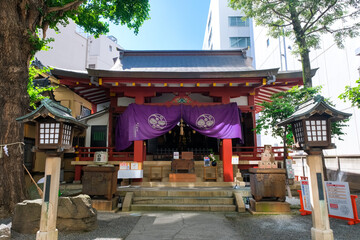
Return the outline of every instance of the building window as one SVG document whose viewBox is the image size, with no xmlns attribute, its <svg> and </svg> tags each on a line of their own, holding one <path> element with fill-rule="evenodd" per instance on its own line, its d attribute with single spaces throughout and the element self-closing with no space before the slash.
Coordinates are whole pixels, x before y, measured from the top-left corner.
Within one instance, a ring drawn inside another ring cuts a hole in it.
<svg viewBox="0 0 360 240">
<path fill-rule="evenodd" d="M 208 46 L 210 46 L 212 37 L 212 29 L 211 29 L 208 40 Z"/>
<path fill-rule="evenodd" d="M 267 43 L 267 47 L 269 47 L 270 43 L 270 41 L 268 37 L 267 41 L 266 45 Z"/>
<path fill-rule="evenodd" d="M 229 19 L 229 26 L 234 26 L 245 27 L 249 27 L 249 20 L 247 17 L 244 21 L 243 18 L 244 17 L 238 16 L 230 16 Z"/>
<path fill-rule="evenodd" d="M 83 106 L 81 106 L 81 115 L 79 116 L 84 117 L 91 115 L 91 110 L 90 109 Z"/>
<path fill-rule="evenodd" d="M 109 45 L 109 51 L 112 52 L 112 47 L 113 46 Z"/>
<path fill-rule="evenodd" d="M 96 65 L 94 64 L 89 64 L 88 67 L 90 69 L 95 69 Z"/>
<path fill-rule="evenodd" d="M 211 11 L 210 13 L 208 23 L 207 28 L 208 26 L 208 31 L 210 28 L 212 15 Z"/>
<path fill-rule="evenodd" d="M 233 48 L 246 48 L 250 46 L 250 37 L 230 37 L 230 47 Z"/>
</svg>

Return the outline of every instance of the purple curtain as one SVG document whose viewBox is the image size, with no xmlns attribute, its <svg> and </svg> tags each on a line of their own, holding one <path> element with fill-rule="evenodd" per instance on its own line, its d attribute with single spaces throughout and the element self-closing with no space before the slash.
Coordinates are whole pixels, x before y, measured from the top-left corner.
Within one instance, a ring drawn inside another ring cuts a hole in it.
<svg viewBox="0 0 360 240">
<path fill-rule="evenodd" d="M 120 151 L 125 149 L 131 145 L 132 141 L 139 140 L 145 140 L 154 138 L 162 135 L 174 128 L 181 118 L 193 129 L 206 136 L 223 139 L 232 138 L 238 138 L 242 139 L 242 135 L 239 114 L 239 110 L 236 103 L 212 106 L 194 106 L 196 107 L 181 105 L 167 107 L 165 106 L 154 106 L 130 104 L 124 113 L 118 117 L 116 128 L 116 150 Z"/>
<path fill-rule="evenodd" d="M 190 127 L 203 135 L 216 138 L 223 139 L 238 138 L 242 139 L 242 134 L 241 130 L 239 114 L 239 110 L 236 103 L 229 104 L 210 106 L 194 106 L 194 107 L 186 105 L 183 106 L 182 116 L 184 120 Z"/>
<path fill-rule="evenodd" d="M 134 104 L 130 104 L 126 110 L 118 119 L 116 129 L 116 150 L 119 151 L 125 149 L 131 145 L 131 141 L 140 140 L 145 140 L 154 138 L 162 135 L 174 128 L 176 124 L 180 121 L 181 115 L 180 106 L 172 106 L 168 107 L 164 106 L 151 106 Z"/>
<path fill-rule="evenodd" d="M 131 111 L 128 107 L 121 115 L 117 117 L 117 120 L 115 132 L 115 147 L 117 151 L 120 151 L 125 149 L 129 147 L 132 143 L 129 139 L 129 118 Z"/>
</svg>

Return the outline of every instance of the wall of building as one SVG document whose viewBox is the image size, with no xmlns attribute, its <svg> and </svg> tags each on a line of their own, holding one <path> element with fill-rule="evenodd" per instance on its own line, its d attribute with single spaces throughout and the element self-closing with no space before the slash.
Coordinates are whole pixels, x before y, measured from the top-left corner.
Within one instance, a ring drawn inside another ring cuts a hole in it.
<svg viewBox="0 0 360 240">
<path fill-rule="evenodd" d="M 88 68 L 105 69 L 110 69 L 114 64 L 116 60 L 114 59 L 119 57 L 119 51 L 121 48 L 116 42 L 112 41 L 109 37 L 101 35 L 98 39 L 93 36 L 88 37 L 89 47 L 87 65 Z"/>
<path fill-rule="evenodd" d="M 91 118 L 87 120 L 84 120 L 85 123 L 89 125 L 89 126 L 86 131 L 85 146 L 86 147 L 90 147 L 91 139 L 91 126 L 100 125 L 106 125 L 107 127 L 107 132 L 110 132 L 108 131 L 109 119 L 109 113 L 105 113 L 101 115 L 100 116 Z M 107 140 L 107 147 L 108 145 L 108 138 Z"/>
<path fill-rule="evenodd" d="M 87 34 L 70 19 L 70 23 L 65 27 L 59 24 L 59 31 L 58 35 L 54 30 L 49 29 L 46 34 L 48 38 L 52 38 L 55 40 L 49 44 L 50 49 L 46 51 L 39 51 L 35 56 L 43 65 L 72 70 L 86 70 L 86 68 L 109 69 L 114 65 L 114 58 L 119 57 L 119 50 L 123 48 L 117 43 L 115 38 L 102 35 L 96 38 Z"/>
<path fill-rule="evenodd" d="M 86 54 L 87 50 L 87 39 L 84 35 L 77 31 L 77 25 L 72 21 L 65 27 L 59 24 L 59 33 L 56 33 L 53 29 L 48 29 L 46 33 L 47 38 L 54 38 L 55 41 L 48 44 L 50 50 L 44 51 L 40 51 L 36 53 L 35 57 L 41 61 L 44 65 L 67 69 L 76 70 L 85 70 Z"/>
<path fill-rule="evenodd" d="M 228 7 L 228 0 L 211 0 L 209 10 L 202 50 L 226 50 L 241 49 L 237 48 L 231 47 L 230 41 L 230 37 L 250 37 L 250 48 L 247 52 L 247 56 L 254 57 L 254 46 L 252 21 L 253 20 L 249 19 L 249 26 L 245 27 L 241 26 L 230 26 L 229 21 L 229 16 L 242 16 L 244 15 L 241 11 L 232 9 Z M 255 58 L 253 61 L 253 65 L 255 68 Z M 211 41 L 208 40 L 211 34 Z"/>
<path fill-rule="evenodd" d="M 81 115 L 81 112 L 82 106 L 87 108 L 91 110 L 93 108 L 92 107 L 91 103 L 87 101 L 78 95 L 74 92 L 67 88 L 62 86 L 58 86 L 54 91 L 55 100 L 60 101 L 61 105 L 71 109 L 72 111 L 72 116 L 76 118 L 77 117 Z"/>
</svg>

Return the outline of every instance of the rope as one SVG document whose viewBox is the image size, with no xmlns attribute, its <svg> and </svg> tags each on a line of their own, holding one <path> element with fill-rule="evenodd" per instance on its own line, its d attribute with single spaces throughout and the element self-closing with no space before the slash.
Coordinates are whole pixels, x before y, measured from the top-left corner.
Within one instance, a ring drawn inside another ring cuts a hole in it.
<svg viewBox="0 0 360 240">
<path fill-rule="evenodd" d="M 0 143 L 0 147 L 4 146 L 8 146 L 18 144 L 26 145 L 25 144 L 24 142 L 13 142 L 15 143 L 1 144 Z"/>
</svg>

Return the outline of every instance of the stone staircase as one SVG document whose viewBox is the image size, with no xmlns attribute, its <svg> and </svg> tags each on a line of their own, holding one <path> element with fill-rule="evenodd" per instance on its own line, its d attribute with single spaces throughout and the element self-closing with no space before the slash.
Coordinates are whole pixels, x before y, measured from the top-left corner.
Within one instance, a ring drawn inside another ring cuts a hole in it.
<svg viewBox="0 0 360 240">
<path fill-rule="evenodd" d="M 235 198 L 232 190 L 206 190 L 202 189 L 201 191 L 195 190 L 170 189 L 166 190 L 148 190 L 133 191 L 131 195 L 132 198 L 130 208 L 131 211 L 202 211 L 225 212 L 233 212 L 237 210 Z"/>
</svg>

